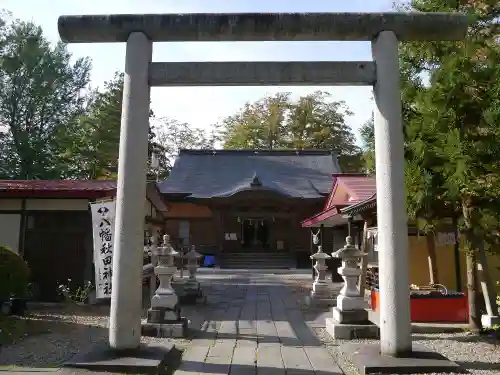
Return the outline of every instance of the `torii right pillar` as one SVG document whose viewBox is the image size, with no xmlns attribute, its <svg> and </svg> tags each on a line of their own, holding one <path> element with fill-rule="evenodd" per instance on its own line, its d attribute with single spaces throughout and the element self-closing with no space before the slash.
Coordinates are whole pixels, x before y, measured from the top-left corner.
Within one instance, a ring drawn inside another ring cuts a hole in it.
<svg viewBox="0 0 500 375">
<path fill-rule="evenodd" d="M 377 203 L 377 220 L 379 228 L 378 244 L 379 248 L 379 264 L 380 274 L 384 276 L 379 278 L 380 302 L 380 349 L 382 354 L 400 356 L 412 351 L 408 269 L 409 265 L 407 219 L 405 208 L 404 163 L 404 144 L 399 74 L 398 39 L 393 31 L 382 31 L 372 43 L 372 52 L 376 67 L 376 82 L 373 89 L 375 102 L 374 122 L 375 136 Z"/>
<path fill-rule="evenodd" d="M 379 33 L 372 41 L 372 54 L 376 67 L 376 81 L 373 87 L 375 103 L 374 122 L 376 166 L 377 214 L 379 259 L 380 327 L 380 348 L 371 345 L 347 344 L 341 349 L 350 356 L 361 374 L 380 373 L 392 374 L 406 373 L 461 372 L 460 366 L 437 353 L 412 344 L 409 287 L 409 256 L 407 222 L 407 216 L 405 208 L 404 162 L 404 135 L 403 130 L 398 47 L 398 39 L 395 32 L 388 30 Z"/>
</svg>

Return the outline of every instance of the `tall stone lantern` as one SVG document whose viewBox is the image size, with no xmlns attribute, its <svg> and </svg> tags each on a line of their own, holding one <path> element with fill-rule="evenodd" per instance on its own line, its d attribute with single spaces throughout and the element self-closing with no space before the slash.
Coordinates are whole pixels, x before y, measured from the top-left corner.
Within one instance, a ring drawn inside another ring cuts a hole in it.
<svg viewBox="0 0 500 375">
<path fill-rule="evenodd" d="M 154 271 L 159 280 L 159 285 L 151 301 L 151 307 L 148 311 L 147 323 L 143 324 L 143 334 L 148 336 L 165 337 L 184 337 L 187 329 L 187 320 L 181 316 L 181 311 L 178 302 L 178 297 L 172 287 L 171 282 L 173 276 L 177 270 L 174 263 L 174 259 L 178 254 L 173 248 L 171 244 L 169 235 L 163 235 L 163 245 L 152 249 L 154 257 L 157 262 Z"/>
<path fill-rule="evenodd" d="M 361 297 L 357 284 L 362 271 L 359 265 L 360 261 L 366 254 L 353 244 L 352 236 L 346 237 L 346 245 L 332 254 L 332 257 L 342 259 L 342 266 L 337 270 L 344 280 L 344 284 L 337 298 L 337 305 L 332 309 L 333 317 L 326 319 L 326 330 L 333 338 L 340 339 L 371 338 L 378 337 L 379 331 L 378 327 L 368 320 L 367 304 L 362 295 Z"/>
</svg>

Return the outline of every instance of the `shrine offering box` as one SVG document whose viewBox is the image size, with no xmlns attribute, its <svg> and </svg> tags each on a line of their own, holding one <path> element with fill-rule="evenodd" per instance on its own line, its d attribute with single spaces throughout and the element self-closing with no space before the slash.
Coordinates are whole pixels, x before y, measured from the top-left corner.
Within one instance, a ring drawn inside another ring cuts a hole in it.
<svg viewBox="0 0 500 375">
<path fill-rule="evenodd" d="M 421 291 L 412 291 L 410 295 L 410 305 L 411 321 L 417 323 L 468 323 L 468 307 L 467 298 L 464 293 L 448 291 L 448 293 Z M 371 288 L 371 309 L 378 312 L 380 308 L 380 297 L 378 288 Z"/>
</svg>

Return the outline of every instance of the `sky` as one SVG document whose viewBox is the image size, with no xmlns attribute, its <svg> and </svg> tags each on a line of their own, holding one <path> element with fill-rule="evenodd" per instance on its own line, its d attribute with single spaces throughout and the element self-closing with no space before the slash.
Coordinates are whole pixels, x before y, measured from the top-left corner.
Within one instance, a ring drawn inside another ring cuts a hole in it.
<svg viewBox="0 0 500 375">
<path fill-rule="evenodd" d="M 393 0 L 311 0 L 307 1 L 291 0 L 93 0 L 79 1 L 57 0 L 0 0 L 0 8 L 11 11 L 16 19 L 33 21 L 42 27 L 47 38 L 54 42 L 58 41 L 57 20 L 60 15 L 82 14 L 145 13 L 292 12 L 378 12 L 391 10 Z M 329 92 L 334 100 L 343 100 L 354 114 L 346 119 L 357 136 L 359 127 L 371 116 L 373 105 L 371 87 L 298 87 L 261 86 L 257 87 L 197 87 L 151 88 L 151 105 L 156 117 L 166 116 L 208 130 L 212 124 L 238 111 L 247 102 L 255 101 L 266 95 L 282 91 L 291 92 L 294 98 L 321 89 Z M 155 43 L 153 47 L 153 61 L 342 61 L 371 60 L 370 42 L 193 42 L 185 43 L 175 42 L 171 43 Z M 112 78 L 114 72 L 124 70 L 125 43 L 120 43 L 100 44 L 70 44 L 69 49 L 75 58 L 89 56 L 92 60 L 93 66 L 91 79 L 93 87 L 102 87 L 103 83 Z"/>
</svg>

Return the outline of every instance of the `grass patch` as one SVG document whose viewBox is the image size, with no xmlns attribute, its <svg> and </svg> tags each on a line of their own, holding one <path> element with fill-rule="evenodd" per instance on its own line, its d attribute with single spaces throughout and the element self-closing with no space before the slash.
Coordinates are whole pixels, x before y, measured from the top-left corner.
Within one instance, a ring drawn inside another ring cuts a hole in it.
<svg viewBox="0 0 500 375">
<path fill-rule="evenodd" d="M 7 345 L 17 342 L 27 337 L 40 334 L 47 333 L 49 332 L 48 328 L 40 321 L 28 319 L 30 317 L 19 317 L 0 314 L 0 346 Z"/>
</svg>

